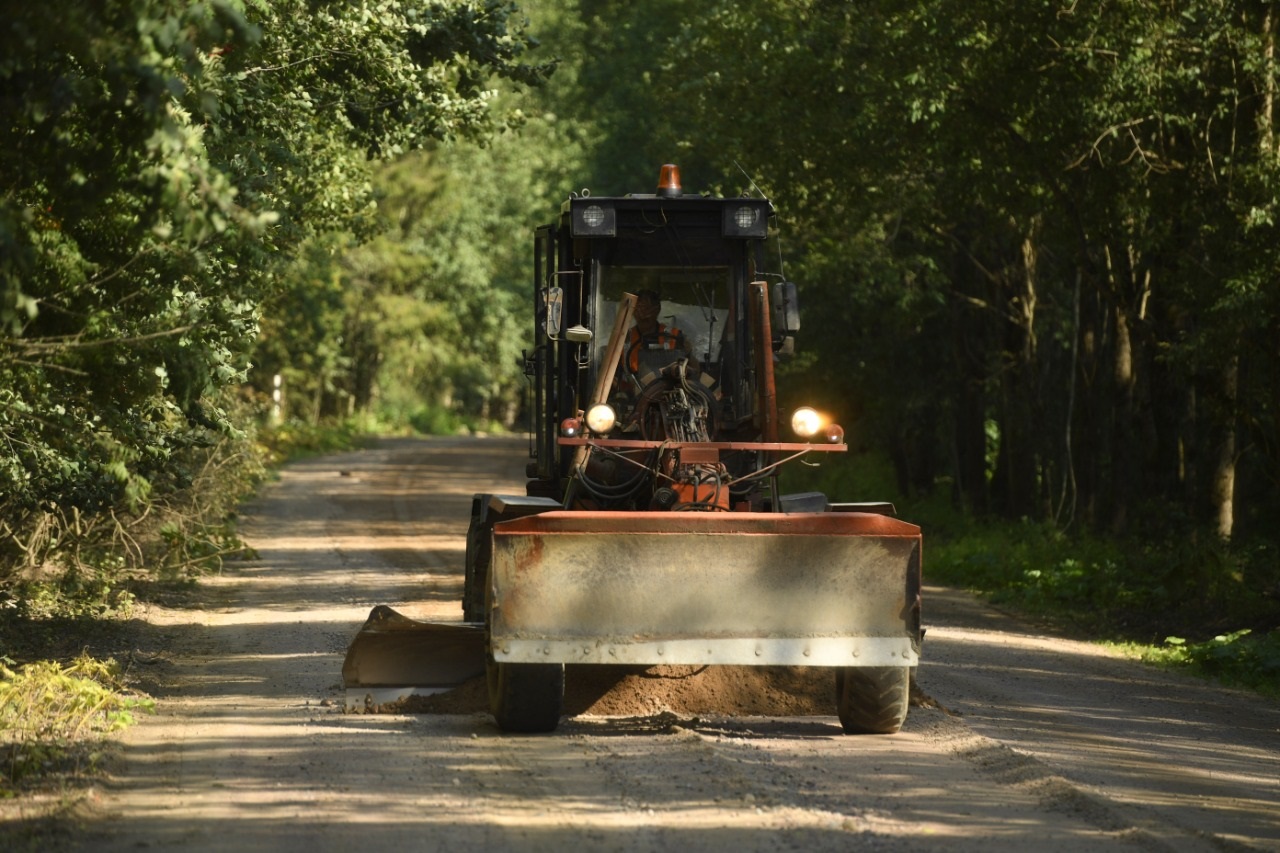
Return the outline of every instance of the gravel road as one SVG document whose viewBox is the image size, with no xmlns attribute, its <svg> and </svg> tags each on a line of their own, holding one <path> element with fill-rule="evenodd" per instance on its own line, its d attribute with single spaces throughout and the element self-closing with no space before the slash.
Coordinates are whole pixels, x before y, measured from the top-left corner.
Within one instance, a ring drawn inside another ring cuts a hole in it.
<svg viewBox="0 0 1280 853">
<path fill-rule="evenodd" d="M 126 733 L 124 749 L 73 847 L 109 851 L 156 849 L 264 851 L 291 853 L 354 849 L 716 851 L 873 849 L 895 851 L 1280 850 L 1280 710 L 1264 700 L 1148 669 L 1093 646 L 1046 635 L 952 590 L 925 588 L 926 642 L 918 680 L 927 697 L 895 737 L 846 737 L 833 714 L 798 701 L 771 715 L 727 715 L 646 698 L 643 677 L 615 688 L 609 714 L 589 708 L 549 736 L 502 736 L 479 706 L 461 704 L 450 713 L 343 714 L 340 678 L 343 651 L 372 606 L 383 602 L 418 618 L 458 619 L 465 529 L 472 492 L 522 490 L 526 444 L 519 438 L 386 439 L 370 449 L 291 464 L 245 511 L 243 533 L 260 555 L 204 582 L 191 605 L 148 608 L 132 660 L 160 709 Z M 753 682 L 707 681 L 705 693 L 737 708 Z"/>
</svg>

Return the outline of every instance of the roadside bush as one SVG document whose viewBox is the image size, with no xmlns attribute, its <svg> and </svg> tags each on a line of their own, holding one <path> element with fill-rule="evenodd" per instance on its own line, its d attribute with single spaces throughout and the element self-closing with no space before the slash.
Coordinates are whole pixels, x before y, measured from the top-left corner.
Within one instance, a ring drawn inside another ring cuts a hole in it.
<svg viewBox="0 0 1280 853">
<path fill-rule="evenodd" d="M 415 432 L 422 434 L 454 434 L 461 430 L 470 429 L 471 425 L 458 415 L 440 408 L 424 406 L 407 413 L 388 408 L 356 413 L 348 417 L 313 421 L 292 418 L 280 424 L 260 428 L 257 439 L 261 457 L 266 464 L 275 465 L 289 460 L 314 455 L 339 452 L 362 446 L 374 437 Z"/>
<path fill-rule="evenodd" d="M 452 411 L 440 407 L 430 406 L 422 406 L 411 413 L 408 417 L 408 423 L 418 433 L 428 435 L 445 435 L 454 434 L 467 427 L 462 418 Z"/>
<path fill-rule="evenodd" d="M 265 471 L 262 453 L 250 432 L 221 433 L 209 431 L 174 450 L 162 475 L 152 471 L 144 498 L 122 499 L 97 514 L 45 511 L 0 569 L 0 721 L 0 769 L 10 786 L 23 780 L 80 774 L 95 764 L 99 737 L 130 723 L 136 710 L 150 708 L 149 700 L 130 691 L 120 668 L 112 660 L 98 660 L 83 651 L 86 647 L 117 646 L 121 621 L 130 615 L 137 599 L 221 568 L 223 559 L 246 552 L 235 531 L 236 506 L 261 480 Z M 252 423 L 247 408 L 239 422 Z"/>
<path fill-rule="evenodd" d="M 258 435 L 259 446 L 264 460 L 269 464 L 279 464 L 290 459 L 341 451 L 358 445 L 371 432 L 364 418 L 339 420 L 316 423 L 295 419 L 291 419 L 279 425 L 263 428 Z"/>
<path fill-rule="evenodd" d="M 1185 638 L 1174 636 L 1167 637 L 1162 646 L 1138 648 L 1137 653 L 1143 660 L 1165 666 L 1183 668 L 1196 673 L 1218 678 L 1229 684 L 1250 688 L 1270 696 L 1280 698 L 1280 628 L 1260 635 L 1248 628 L 1196 642 L 1188 642 Z"/>
<path fill-rule="evenodd" d="M 780 474 L 780 484 L 783 492 L 821 491 L 833 501 L 891 501 L 898 497 L 893 471 L 887 460 L 877 455 L 851 449 L 843 453 L 814 452 L 782 467 Z"/>
<path fill-rule="evenodd" d="M 148 698 L 130 692 L 124 683 L 120 666 L 113 660 L 97 660 L 84 653 L 66 665 L 47 660 L 13 668 L 14 661 L 0 658 L 0 770 L 0 797 L 32 777 L 42 777 L 51 772 L 74 775 L 93 770 L 102 756 L 100 745 L 104 736 L 132 724 L 136 712 L 152 713 L 155 704 Z"/>
<path fill-rule="evenodd" d="M 1044 524 L 972 525 L 968 532 L 951 539 L 928 540 L 926 563 L 931 581 L 972 589 L 994 601 L 1098 639 L 1121 643 L 1132 653 L 1149 662 L 1179 667 L 1267 693 L 1280 693 L 1280 606 L 1268 585 L 1270 567 L 1254 565 L 1271 553 L 1267 546 L 1230 545 L 1213 539 L 1161 543 L 1066 536 Z"/>
<path fill-rule="evenodd" d="M 507 430 L 497 421 L 466 415 L 438 407 L 424 406 L 417 409 L 408 416 L 408 424 L 417 433 L 425 435 L 454 435 L 462 433 L 503 433 Z"/>
</svg>

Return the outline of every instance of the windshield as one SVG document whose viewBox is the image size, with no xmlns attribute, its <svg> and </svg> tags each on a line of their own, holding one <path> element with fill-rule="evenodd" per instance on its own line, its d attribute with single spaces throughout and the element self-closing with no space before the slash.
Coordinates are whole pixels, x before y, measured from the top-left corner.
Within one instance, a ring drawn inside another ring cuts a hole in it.
<svg viewBox="0 0 1280 853">
<path fill-rule="evenodd" d="M 643 290 L 656 293 L 661 302 L 657 321 L 669 329 L 677 329 L 688 342 L 693 357 L 705 368 L 719 362 L 729 310 L 730 275 L 728 267 L 635 267 L 601 266 L 598 278 L 597 328 L 600 332 L 598 364 L 602 359 L 623 293 L 640 294 Z"/>
</svg>

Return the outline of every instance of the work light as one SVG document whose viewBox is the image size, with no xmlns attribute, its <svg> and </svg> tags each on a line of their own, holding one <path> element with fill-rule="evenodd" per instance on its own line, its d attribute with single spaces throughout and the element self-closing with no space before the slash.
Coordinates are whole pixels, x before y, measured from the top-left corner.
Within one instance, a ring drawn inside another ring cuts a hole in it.
<svg viewBox="0 0 1280 853">
<path fill-rule="evenodd" d="M 593 434 L 600 435 L 606 434 L 612 430 L 616 423 L 616 414 L 612 407 L 607 404 L 599 403 L 591 407 L 586 414 L 586 424 Z"/>
</svg>

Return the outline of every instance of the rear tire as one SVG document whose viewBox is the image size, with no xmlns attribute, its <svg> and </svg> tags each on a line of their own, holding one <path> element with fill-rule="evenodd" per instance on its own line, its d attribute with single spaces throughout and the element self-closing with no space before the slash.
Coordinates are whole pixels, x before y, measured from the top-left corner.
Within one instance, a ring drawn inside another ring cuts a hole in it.
<svg viewBox="0 0 1280 853">
<path fill-rule="evenodd" d="M 846 734 L 892 734 L 899 731 L 907 715 L 909 705 L 910 667 L 847 667 L 836 670 L 837 709 L 842 728 Z"/>
<path fill-rule="evenodd" d="M 554 731 L 563 713 L 564 679 L 564 664 L 515 664 L 498 662 L 489 657 L 486 666 L 490 709 L 499 728 L 504 732 L 523 733 L 542 733 Z"/>
</svg>

